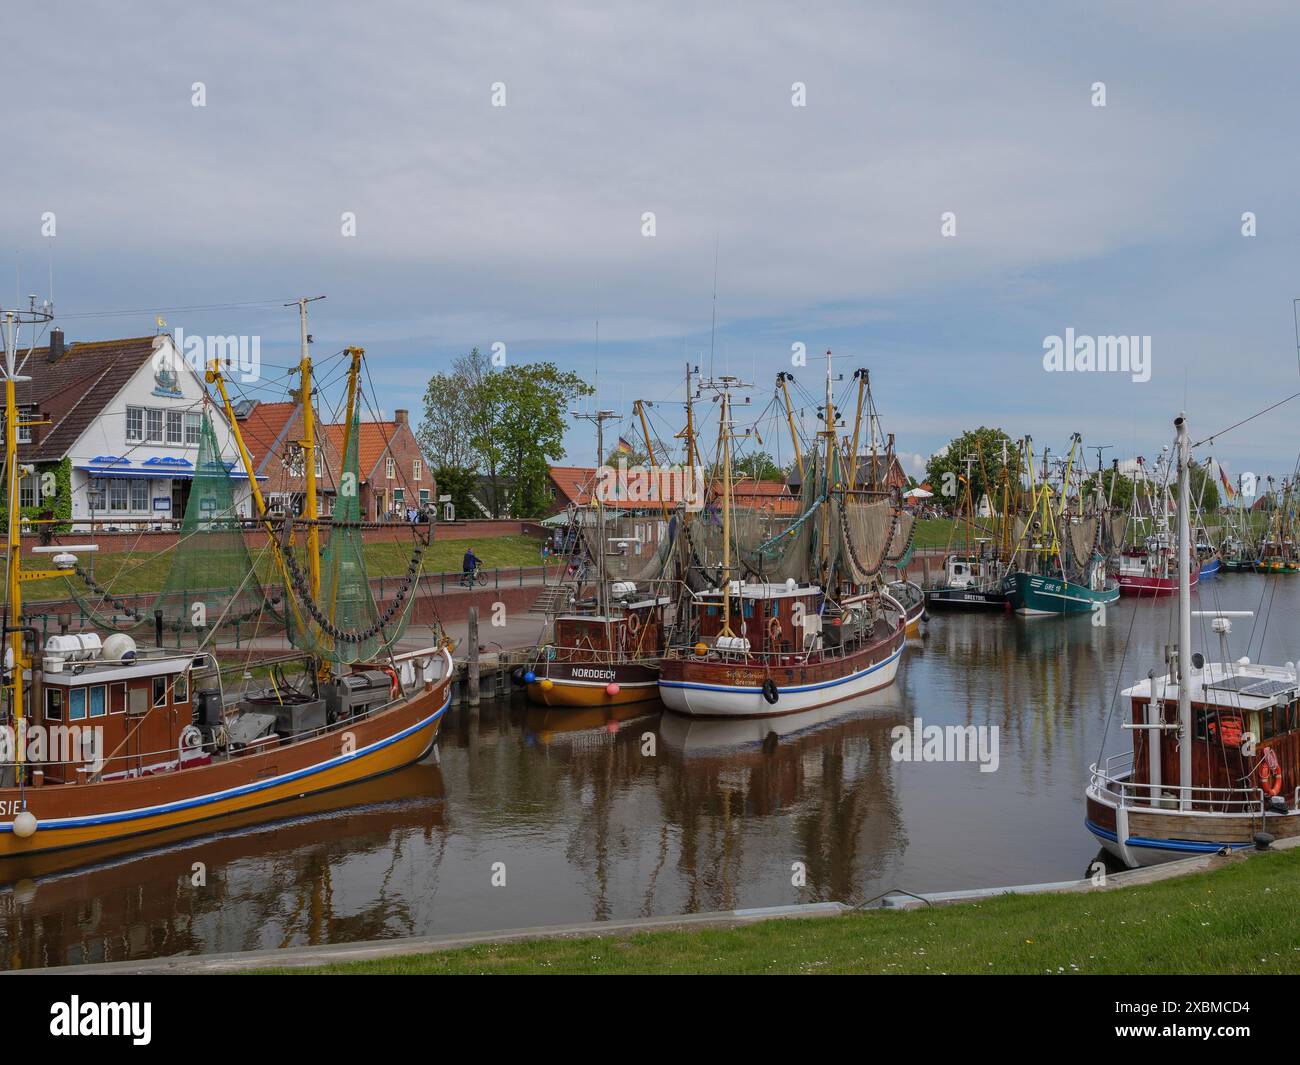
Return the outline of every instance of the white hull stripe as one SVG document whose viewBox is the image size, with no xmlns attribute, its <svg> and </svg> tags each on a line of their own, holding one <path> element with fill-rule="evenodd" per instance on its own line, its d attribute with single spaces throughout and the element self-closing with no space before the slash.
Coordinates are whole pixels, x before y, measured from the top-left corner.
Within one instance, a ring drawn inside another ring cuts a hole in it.
<svg viewBox="0 0 1300 1065">
<path fill-rule="evenodd" d="M 451 698 L 449 685 L 446 700 L 436 712 L 404 730 L 360 749 L 290 773 L 202 796 L 155 806 L 84 817 L 53 819 L 39 823 L 42 831 L 60 828 L 86 827 L 140 819 L 167 813 L 189 809 L 280 786 L 359 759 L 398 742 L 436 722 L 449 709 Z M 0 832 L 13 832 L 12 821 L 0 822 Z"/>
<path fill-rule="evenodd" d="M 810 685 L 784 686 L 778 685 L 778 693 L 785 694 L 819 690 L 851 682 L 887 666 L 901 656 L 903 648 L 901 647 L 886 659 L 853 674 L 837 679 Z M 680 681 L 666 681 L 661 679 L 658 684 L 663 687 L 711 691 L 736 694 L 757 694 L 762 692 L 762 687 L 744 687 L 728 685 L 716 685 L 695 683 Z"/>
</svg>

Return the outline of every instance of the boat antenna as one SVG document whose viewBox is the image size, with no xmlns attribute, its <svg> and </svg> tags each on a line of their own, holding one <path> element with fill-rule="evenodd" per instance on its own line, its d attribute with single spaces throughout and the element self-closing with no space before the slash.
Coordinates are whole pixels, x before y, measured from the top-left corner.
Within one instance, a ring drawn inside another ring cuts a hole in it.
<svg viewBox="0 0 1300 1065">
<path fill-rule="evenodd" d="M 710 379 L 714 374 L 714 357 L 716 333 L 716 318 L 717 284 L 720 236 L 715 232 L 715 258 L 713 278 L 712 307 L 710 350 Z"/>
</svg>

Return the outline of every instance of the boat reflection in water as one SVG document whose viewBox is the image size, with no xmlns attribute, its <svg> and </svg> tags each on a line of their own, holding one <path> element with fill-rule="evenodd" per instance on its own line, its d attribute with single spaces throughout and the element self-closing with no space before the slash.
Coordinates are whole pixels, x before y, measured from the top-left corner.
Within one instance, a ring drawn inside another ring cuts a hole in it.
<svg viewBox="0 0 1300 1065">
<path fill-rule="evenodd" d="M 368 862 L 370 883 L 383 883 L 400 860 L 413 833 L 427 844 L 444 833 L 443 777 L 438 765 L 430 759 L 380 778 L 278 804 L 271 820 L 265 810 L 250 811 L 151 835 L 146 850 L 135 840 L 12 859 L 0 865 L 6 884 L 0 891 L 0 948 L 6 969 L 413 935 L 405 901 L 381 890 L 369 905 L 340 906 L 334 894 L 352 885 L 343 868 L 349 863 Z"/>
</svg>

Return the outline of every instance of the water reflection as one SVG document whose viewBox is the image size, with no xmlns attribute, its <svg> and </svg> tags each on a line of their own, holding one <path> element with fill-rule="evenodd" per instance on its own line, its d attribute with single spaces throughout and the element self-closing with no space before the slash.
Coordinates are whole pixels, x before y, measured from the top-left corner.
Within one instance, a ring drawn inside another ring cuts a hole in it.
<svg viewBox="0 0 1300 1065">
<path fill-rule="evenodd" d="M 188 837 L 149 837 L 145 851 L 76 851 L 0 868 L 0 950 L 8 967 L 330 942 L 822 900 L 860 901 L 891 888 L 925 891 L 1065 879 L 1080 875 L 1097 850 L 1082 826 L 1082 791 L 1087 763 L 1126 744 L 1117 719 L 1105 730 L 1119 688 L 1160 663 L 1173 631 L 1170 603 L 1124 600 L 1104 620 L 947 615 L 932 620 L 925 640 L 911 640 L 895 687 L 841 707 L 755 722 L 701 721 L 638 706 L 570 712 L 503 703 L 448 715 L 439 744 L 440 762 L 276 809 L 276 823 L 216 821 Z M 1291 619 L 1300 600 L 1300 579 L 1235 575 L 1201 584 L 1200 606 L 1257 610 L 1258 620 L 1238 623 L 1231 652 L 1283 662 L 1300 654 Z M 975 763 L 894 763 L 891 728 L 918 719 L 927 724 L 997 726 L 999 771 L 983 774 Z M 1205 622 L 1197 621 L 1197 645 L 1217 648 Z M 194 863 L 203 863 L 207 883 L 195 883 Z M 804 863 L 807 882 L 796 883 L 794 863 Z"/>
</svg>

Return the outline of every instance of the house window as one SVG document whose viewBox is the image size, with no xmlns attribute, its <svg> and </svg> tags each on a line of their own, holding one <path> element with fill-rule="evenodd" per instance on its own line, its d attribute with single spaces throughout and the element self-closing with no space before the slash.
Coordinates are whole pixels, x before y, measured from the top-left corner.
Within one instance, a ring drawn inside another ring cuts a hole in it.
<svg viewBox="0 0 1300 1065">
<path fill-rule="evenodd" d="M 196 446 L 200 443 L 201 421 L 201 416 L 197 413 L 185 413 L 184 418 L 184 443 L 188 446 Z"/>
<path fill-rule="evenodd" d="M 404 504 L 404 489 L 399 488 L 394 490 L 394 504 L 396 508 L 401 508 Z"/>
<path fill-rule="evenodd" d="M 167 411 L 166 416 L 166 440 L 168 444 L 181 444 L 183 440 L 183 413 L 179 411 Z"/>
<path fill-rule="evenodd" d="M 413 479 L 419 482 L 422 478 L 422 472 L 423 466 L 421 458 L 415 458 L 412 465 L 413 471 Z"/>
<path fill-rule="evenodd" d="M 46 687 L 45 714 L 46 719 L 61 721 L 63 717 L 63 699 L 64 693 L 62 689 L 54 687 Z"/>
<path fill-rule="evenodd" d="M 68 693 L 68 720 L 83 720 L 86 716 L 86 688 L 71 688 Z"/>
<path fill-rule="evenodd" d="M 385 464 L 386 476 L 387 479 L 395 479 L 395 462 L 392 457 L 388 457 Z"/>
<path fill-rule="evenodd" d="M 17 439 L 18 443 L 32 443 L 32 427 L 19 424 L 17 431 Z M 25 419 L 37 420 L 37 412 L 30 409 L 24 409 L 19 411 L 20 420 Z"/>
<path fill-rule="evenodd" d="M 88 484 L 87 498 L 89 507 L 92 511 L 103 510 L 105 506 L 105 494 L 104 485 L 102 479 L 91 479 Z"/>
<path fill-rule="evenodd" d="M 167 678 L 163 676 L 152 678 L 152 690 L 153 700 L 152 704 L 155 708 L 165 706 L 167 701 Z"/>
<path fill-rule="evenodd" d="M 123 479 L 111 479 L 109 485 L 109 511 L 126 511 L 128 507 L 128 492 L 127 481 Z"/>
<path fill-rule="evenodd" d="M 126 416 L 126 440 L 131 441 L 143 441 L 144 413 L 143 408 L 137 407 L 127 407 Z"/>
<path fill-rule="evenodd" d="M 146 409 L 146 438 L 149 443 L 162 443 L 164 439 L 163 419 L 164 411 L 155 409 Z"/>
<path fill-rule="evenodd" d="M 102 684 L 89 688 L 89 717 L 103 716 L 107 713 L 106 700 L 106 688 Z"/>
<path fill-rule="evenodd" d="M 419 491 L 419 497 L 421 506 L 428 504 L 430 497 L 430 490 L 422 488 Z"/>
<path fill-rule="evenodd" d="M 20 477 L 19 484 L 19 499 L 20 507 L 32 507 L 36 505 L 36 473 Z"/>
<path fill-rule="evenodd" d="M 130 506 L 132 511 L 148 511 L 150 503 L 150 481 L 141 479 L 131 479 L 130 483 Z"/>
<path fill-rule="evenodd" d="M 318 479 L 323 477 L 323 463 L 321 454 L 318 452 L 315 457 L 314 465 L 315 475 Z"/>
</svg>

